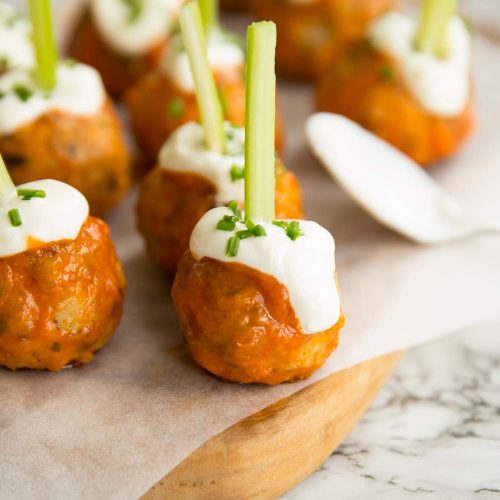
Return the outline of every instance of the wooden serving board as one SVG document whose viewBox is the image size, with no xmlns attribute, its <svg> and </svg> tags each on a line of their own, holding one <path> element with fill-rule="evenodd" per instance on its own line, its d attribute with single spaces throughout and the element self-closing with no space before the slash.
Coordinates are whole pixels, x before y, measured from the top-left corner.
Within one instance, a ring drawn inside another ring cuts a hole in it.
<svg viewBox="0 0 500 500">
<path fill-rule="evenodd" d="M 189 500 L 215 499 L 219 500 L 272 499 L 287 491 L 310 475 L 336 448 L 349 433 L 372 402 L 376 394 L 392 373 L 402 353 L 393 353 L 363 363 L 332 375 L 282 400 L 247 418 L 212 438 L 194 452 L 146 493 L 142 500 L 176 499 Z"/>
</svg>

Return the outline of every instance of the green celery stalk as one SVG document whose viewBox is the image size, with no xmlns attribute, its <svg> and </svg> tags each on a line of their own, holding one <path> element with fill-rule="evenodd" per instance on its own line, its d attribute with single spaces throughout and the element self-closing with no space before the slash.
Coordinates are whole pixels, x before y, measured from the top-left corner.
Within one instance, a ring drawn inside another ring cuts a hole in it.
<svg viewBox="0 0 500 500">
<path fill-rule="evenodd" d="M 446 57 L 448 50 L 448 31 L 449 21 L 456 12 L 457 3 L 456 0 L 423 0 L 419 24 L 415 40 L 415 46 L 417 50 L 435 55 L 437 57 Z"/>
<path fill-rule="evenodd" d="M 272 22 L 264 22 L 250 24 L 247 33 L 246 111 L 245 142 L 245 217 L 247 221 L 251 220 L 272 221 L 275 217 L 275 112 L 276 90 L 275 61 L 276 35 L 276 25 Z"/>
<path fill-rule="evenodd" d="M 209 63 L 199 4 L 196 0 L 191 0 L 181 8 L 180 19 L 183 41 L 188 57 L 196 91 L 197 104 L 200 111 L 202 125 L 205 132 L 205 139 L 207 148 L 222 154 L 225 150 L 226 137 L 224 131 L 224 121 L 222 107 L 218 95 L 214 79 Z"/>
<path fill-rule="evenodd" d="M 38 84 L 43 90 L 50 91 L 56 86 L 57 51 L 54 35 L 52 12 L 50 0 L 29 0 L 29 9 L 33 33 L 33 40 L 37 63 L 35 73 L 36 80 Z"/>
<path fill-rule="evenodd" d="M 16 196 L 17 194 L 16 187 L 11 179 L 3 159 L 0 154 L 0 201 L 7 200 Z"/>
<path fill-rule="evenodd" d="M 217 29 L 219 22 L 219 9 L 218 0 L 198 0 L 201 13 L 203 27 L 206 35 L 213 29 Z"/>
</svg>

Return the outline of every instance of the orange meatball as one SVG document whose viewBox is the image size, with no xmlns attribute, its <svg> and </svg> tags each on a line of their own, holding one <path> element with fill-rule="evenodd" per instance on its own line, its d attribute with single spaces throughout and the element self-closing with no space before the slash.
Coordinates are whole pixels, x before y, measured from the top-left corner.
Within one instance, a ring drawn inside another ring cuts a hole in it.
<svg viewBox="0 0 500 500">
<path fill-rule="evenodd" d="M 104 41 L 94 23 L 90 10 L 87 8 L 78 25 L 68 48 L 68 54 L 75 59 L 90 65 L 97 69 L 101 75 L 106 88 L 112 96 L 119 97 L 127 88 L 141 77 L 158 66 L 161 56 L 163 44 L 158 44 L 143 56 L 139 57 L 132 57 L 119 54 Z"/>
<path fill-rule="evenodd" d="M 325 71 L 332 60 L 341 53 L 347 44 L 361 37 L 371 21 L 394 5 L 394 0 L 319 0 L 301 3 L 284 0 L 250 0 L 250 8 L 259 19 L 272 20 L 277 24 L 278 40 L 276 51 L 276 62 L 278 70 L 285 75 L 290 77 L 309 80 L 316 79 Z"/>
<path fill-rule="evenodd" d="M 121 318 L 125 284 L 122 268 L 109 235 L 108 226 L 101 220 L 89 216 L 75 240 L 58 241 L 11 256 L 0 259 L 0 365 L 12 369 L 24 368 L 57 371 L 69 364 L 87 364 L 92 358 L 94 353 L 110 340 Z"/>
<path fill-rule="evenodd" d="M 472 98 L 460 116 L 452 118 L 441 117 L 425 111 L 408 89 L 397 65 L 392 59 L 377 51 L 368 41 L 355 43 L 318 83 L 316 100 L 318 110 L 342 114 L 359 123 L 372 132 L 395 146 L 420 164 L 425 166 L 452 154 L 470 133 L 473 127 Z"/>
<path fill-rule="evenodd" d="M 186 123 L 200 120 L 196 98 L 194 93 L 188 93 L 179 88 L 166 76 L 160 70 L 149 74 L 142 78 L 126 92 L 124 100 L 130 115 L 131 125 L 137 142 L 144 154 L 146 163 L 153 164 L 156 160 L 159 150 L 165 141 L 177 128 Z M 245 85 L 242 68 L 238 75 L 216 72 L 215 76 L 226 120 L 234 124 L 243 125 L 245 121 Z M 279 151 L 282 144 L 282 125 L 278 117 L 276 129 L 276 146 Z"/>
<path fill-rule="evenodd" d="M 204 213 L 216 206 L 216 187 L 206 179 L 196 174 L 180 172 L 157 167 L 148 174 L 141 187 L 137 205 L 138 227 L 144 237 L 148 251 L 155 261 L 171 276 L 175 273 L 179 261 L 189 246 L 189 240 L 193 229 Z M 298 182 L 294 174 L 285 170 L 279 162 L 276 171 L 276 218 L 303 218 L 301 194 Z"/>
<path fill-rule="evenodd" d="M 68 183 L 84 194 L 94 215 L 103 215 L 120 201 L 130 186 L 131 178 L 129 155 L 124 139 L 120 123 L 110 100 L 108 100 L 100 113 L 90 116 L 80 116 L 55 110 L 47 113 L 32 122 L 22 126 L 11 134 L 0 135 L 0 153 L 4 159 L 10 174 L 16 184 L 49 178 Z"/>
<path fill-rule="evenodd" d="M 219 377 L 232 382 L 274 384 L 307 378 L 319 367 L 337 346 L 339 332 L 344 322 L 343 317 L 330 329 L 314 334 L 304 334 L 296 317 L 286 288 L 272 276 L 238 263 L 228 263 L 208 258 L 197 260 L 187 251 L 180 263 L 172 291 L 173 300 L 181 321 L 187 343 L 196 361 L 207 370 Z"/>
</svg>

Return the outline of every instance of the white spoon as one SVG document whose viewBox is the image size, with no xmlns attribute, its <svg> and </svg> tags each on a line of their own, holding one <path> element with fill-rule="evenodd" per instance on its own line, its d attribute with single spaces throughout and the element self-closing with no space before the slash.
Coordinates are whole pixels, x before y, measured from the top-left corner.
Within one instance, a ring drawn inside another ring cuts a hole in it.
<svg viewBox="0 0 500 500">
<path fill-rule="evenodd" d="M 416 163 L 391 145 L 380 139 L 354 122 L 340 115 L 328 113 L 316 113 L 309 118 L 306 125 L 306 135 L 313 152 L 339 184 L 355 201 L 381 223 L 411 239 L 421 243 L 434 244 L 447 242 L 485 233 L 500 233 L 500 227 L 489 227 L 482 225 L 467 216 L 455 200 L 449 195 Z"/>
</svg>

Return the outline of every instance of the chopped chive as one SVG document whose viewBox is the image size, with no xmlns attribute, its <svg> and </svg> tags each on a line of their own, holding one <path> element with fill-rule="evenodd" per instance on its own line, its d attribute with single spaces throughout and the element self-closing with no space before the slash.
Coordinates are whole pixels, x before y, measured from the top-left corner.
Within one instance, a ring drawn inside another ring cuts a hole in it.
<svg viewBox="0 0 500 500">
<path fill-rule="evenodd" d="M 235 257 L 237 254 L 239 247 L 240 242 L 240 238 L 237 236 L 231 236 L 233 237 L 229 238 L 227 243 L 226 250 L 226 255 L 230 257 Z"/>
<path fill-rule="evenodd" d="M 259 237 L 266 236 L 266 232 L 263 226 L 261 225 L 256 225 L 253 229 L 253 233 L 255 237 Z"/>
<path fill-rule="evenodd" d="M 4 56 L 0 58 L 0 71 L 2 71 L 6 70 L 9 66 L 9 61 L 7 57 L 5 56 Z"/>
<path fill-rule="evenodd" d="M 22 85 L 16 85 L 12 88 L 14 92 L 21 101 L 25 102 L 27 101 L 32 97 L 33 93 L 30 89 Z"/>
<path fill-rule="evenodd" d="M 139 0 L 122 0 L 122 1 L 128 9 L 128 18 L 127 20 L 129 24 L 133 24 L 141 16 L 143 8 L 142 2 Z"/>
<path fill-rule="evenodd" d="M 423 0 L 419 24 L 415 40 L 415 46 L 418 51 L 430 53 L 438 57 L 445 57 L 448 51 L 448 32 L 449 22 L 456 11 L 457 0 Z"/>
<path fill-rule="evenodd" d="M 275 122 L 275 90 L 276 84 L 275 67 L 276 25 L 272 22 L 259 22 L 250 25 L 247 32 L 247 47 L 246 108 L 245 178 L 245 215 L 247 219 L 271 221 L 275 218 L 275 150 L 274 146 Z"/>
<path fill-rule="evenodd" d="M 2 156 L 0 154 L 0 202 L 15 197 L 17 193 L 16 188 L 13 182 L 10 177 L 7 169 L 3 160 Z"/>
<path fill-rule="evenodd" d="M 382 81 L 393 81 L 395 78 L 395 73 L 394 69 L 390 66 L 385 65 L 379 68 L 379 75 Z"/>
<path fill-rule="evenodd" d="M 244 167 L 239 166 L 237 165 L 233 165 L 230 170 L 230 174 L 232 182 L 235 182 L 239 180 L 244 178 Z"/>
<path fill-rule="evenodd" d="M 219 153 L 224 153 L 226 140 L 224 129 L 223 111 L 219 100 L 214 78 L 209 63 L 200 10 L 197 1 L 191 0 L 181 8 L 180 19 L 183 41 L 188 57 L 191 71 L 195 85 L 197 102 L 201 117 L 201 121 L 205 134 L 205 140 L 207 148 Z"/>
<path fill-rule="evenodd" d="M 238 222 L 238 218 L 234 216 L 225 215 L 222 219 L 217 222 L 216 228 L 219 230 L 228 231 L 232 231 L 234 230 L 236 226 L 236 222 Z"/>
<path fill-rule="evenodd" d="M 184 112 L 184 103 L 181 98 L 175 97 L 168 102 L 167 107 L 167 112 L 168 116 L 174 119 L 179 119 L 177 118 L 183 117 L 182 116 Z"/>
<path fill-rule="evenodd" d="M 198 0 L 204 31 L 206 35 L 212 30 L 217 28 L 218 24 L 219 13 L 218 0 Z"/>
<path fill-rule="evenodd" d="M 252 237 L 254 236 L 254 233 L 250 230 L 246 229 L 248 230 L 244 230 L 238 231 L 237 230 L 236 235 L 240 240 Z"/>
<path fill-rule="evenodd" d="M 228 207 L 238 219 L 239 220 L 243 219 L 242 218 L 242 213 L 238 206 L 238 204 L 235 200 L 231 201 L 227 204 Z"/>
<path fill-rule="evenodd" d="M 46 196 L 46 192 L 42 190 L 22 189 L 17 189 L 17 195 L 23 199 L 24 200 L 29 200 L 33 198 L 45 198 Z"/>
<path fill-rule="evenodd" d="M 283 229 L 288 237 L 293 241 L 295 241 L 301 236 L 305 236 L 301 229 L 299 221 L 292 221 L 288 222 L 276 220 L 271 223 Z"/>
<path fill-rule="evenodd" d="M 55 87 L 56 83 L 57 52 L 53 29 L 53 20 L 52 15 L 51 0 L 29 0 L 29 9 L 33 33 L 33 40 L 36 56 L 37 65 L 35 71 L 36 80 L 38 84 L 43 90 L 50 91 Z"/>
<path fill-rule="evenodd" d="M 22 220 L 18 209 L 16 208 L 15 208 L 8 211 L 8 216 L 10 220 L 10 222 L 13 227 L 17 227 L 22 225 Z"/>
<path fill-rule="evenodd" d="M 5 98 L 5 93 L 1 91 L 0 92 L 0 98 L 1 100 L 4 96 Z"/>
</svg>

